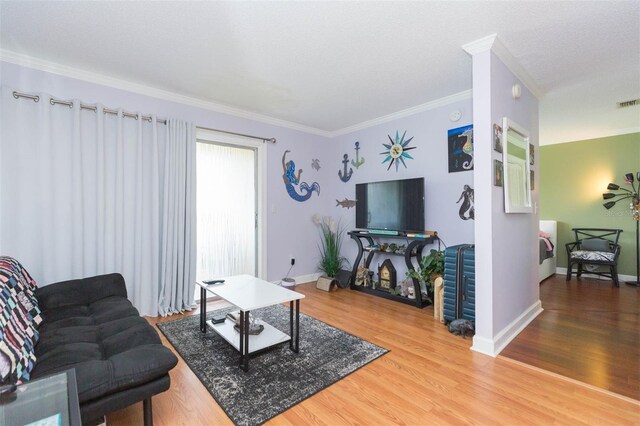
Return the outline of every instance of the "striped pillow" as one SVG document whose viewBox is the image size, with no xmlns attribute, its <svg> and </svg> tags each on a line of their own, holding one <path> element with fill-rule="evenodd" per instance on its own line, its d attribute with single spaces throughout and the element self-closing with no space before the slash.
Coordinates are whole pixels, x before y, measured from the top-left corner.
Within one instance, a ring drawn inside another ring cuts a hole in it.
<svg viewBox="0 0 640 426">
<path fill-rule="evenodd" d="M 31 371 L 35 365 L 36 358 L 34 348 L 39 339 L 37 327 L 42 321 L 41 311 L 38 306 L 34 293 L 37 284 L 19 262 L 9 257 L 0 257 L 0 380 L 13 382 L 29 380 Z"/>
<path fill-rule="evenodd" d="M 37 286 L 35 281 L 21 264 L 13 258 L 6 256 L 0 256 L 0 286 L 4 283 L 8 282 L 14 290 L 16 297 L 22 293 L 19 300 L 23 307 L 29 314 L 32 321 L 38 326 L 42 321 L 41 311 L 34 293 Z M 15 281 L 10 280 L 11 277 L 16 277 Z"/>
</svg>

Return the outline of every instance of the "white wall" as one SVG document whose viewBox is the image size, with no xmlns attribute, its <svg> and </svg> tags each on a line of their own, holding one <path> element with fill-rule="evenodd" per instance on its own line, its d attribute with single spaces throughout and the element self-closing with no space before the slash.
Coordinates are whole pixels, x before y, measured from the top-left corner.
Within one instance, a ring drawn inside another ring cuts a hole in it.
<svg viewBox="0 0 640 426">
<path fill-rule="evenodd" d="M 529 131 L 531 141 L 538 153 L 538 101 L 525 85 L 503 61 L 491 51 L 489 45 L 486 49 L 473 53 L 473 98 L 475 139 L 476 225 L 475 231 L 476 249 L 476 332 L 473 349 L 480 352 L 495 356 L 541 311 L 537 275 L 537 243 L 538 213 L 526 214 L 505 214 L 502 188 L 493 186 L 493 159 L 501 159 L 501 155 L 493 150 L 492 128 L 494 123 L 502 124 L 502 117 L 507 116 Z M 516 100 L 511 97 L 511 88 L 516 82 L 522 86 L 522 97 Z M 501 47 L 501 57 L 507 56 L 512 69 L 515 60 Z M 538 193 L 533 190 L 532 201 L 537 207 Z"/>
</svg>

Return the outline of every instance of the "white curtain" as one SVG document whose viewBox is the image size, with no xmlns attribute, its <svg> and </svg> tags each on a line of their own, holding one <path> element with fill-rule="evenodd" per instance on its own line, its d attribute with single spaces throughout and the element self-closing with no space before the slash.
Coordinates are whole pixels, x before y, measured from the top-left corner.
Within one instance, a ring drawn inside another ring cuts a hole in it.
<svg viewBox="0 0 640 426">
<path fill-rule="evenodd" d="M 197 212 L 198 230 L 197 253 L 197 278 L 204 279 L 241 274 L 256 275 L 256 231 L 255 226 L 256 204 L 256 190 L 255 171 L 256 153 L 253 149 L 201 142 L 197 144 Z"/>
<path fill-rule="evenodd" d="M 176 188 L 170 189 L 164 174 L 180 168 L 185 175 L 189 175 L 187 158 L 173 157 L 172 146 L 181 143 L 172 139 L 178 135 L 170 131 L 171 121 L 167 126 L 145 120 L 104 113 L 102 105 L 96 105 L 97 112 L 80 108 L 80 101 L 74 99 L 72 107 L 50 104 L 51 96 L 39 93 L 39 102 L 24 98 L 14 99 L 11 88 L 2 87 L 2 138 L 0 142 L 0 251 L 21 261 L 41 285 L 63 280 L 119 271 L 126 280 L 129 298 L 143 315 L 158 315 L 161 295 L 164 303 L 168 289 L 175 287 L 178 279 L 195 275 L 195 257 L 190 259 L 191 249 L 184 250 L 181 266 L 172 271 L 166 264 L 177 260 L 173 248 L 175 236 L 168 238 L 163 232 L 181 227 L 175 220 L 185 219 L 196 209 L 183 206 L 183 216 L 168 213 L 171 202 L 193 202 L 192 197 L 171 197 L 166 195 L 193 190 L 184 180 L 175 182 Z M 192 129 L 190 134 L 181 134 L 183 144 L 195 145 Z M 192 232 L 193 228 L 183 225 L 181 232 Z M 177 272 L 189 268 L 193 271 L 192 275 Z M 193 302 L 188 297 L 186 302 L 178 304 L 181 308 Z M 191 239 L 183 242 L 188 249 Z M 169 253 L 166 258 L 160 257 L 165 251 Z M 183 285 L 194 286 L 190 280 Z M 174 301 L 165 306 L 177 306 Z"/>
<path fill-rule="evenodd" d="M 167 125 L 168 136 L 164 151 L 161 155 L 163 166 L 161 172 L 163 179 L 161 195 L 161 241 L 159 313 L 164 316 L 191 309 L 194 303 L 194 293 L 196 274 L 196 172 L 195 163 L 196 157 L 195 128 L 193 124 L 170 119 Z"/>
</svg>

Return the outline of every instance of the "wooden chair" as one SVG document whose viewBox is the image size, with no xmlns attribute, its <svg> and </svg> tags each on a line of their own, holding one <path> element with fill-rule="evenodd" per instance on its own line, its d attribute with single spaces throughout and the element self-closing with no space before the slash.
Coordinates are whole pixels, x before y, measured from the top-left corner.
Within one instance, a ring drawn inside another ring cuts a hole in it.
<svg viewBox="0 0 640 426">
<path fill-rule="evenodd" d="M 566 279 L 568 282 L 571 278 L 573 264 L 577 265 L 576 277 L 580 278 L 582 274 L 585 265 L 603 266 L 608 267 L 609 272 L 604 272 L 597 270 L 588 270 L 587 272 L 593 274 L 606 277 L 612 279 L 616 287 L 620 287 L 617 272 L 617 263 L 620 252 L 620 246 L 618 243 L 619 236 L 623 231 L 619 229 L 587 228 L 573 228 L 575 235 L 575 241 L 566 244 L 568 263 Z"/>
</svg>

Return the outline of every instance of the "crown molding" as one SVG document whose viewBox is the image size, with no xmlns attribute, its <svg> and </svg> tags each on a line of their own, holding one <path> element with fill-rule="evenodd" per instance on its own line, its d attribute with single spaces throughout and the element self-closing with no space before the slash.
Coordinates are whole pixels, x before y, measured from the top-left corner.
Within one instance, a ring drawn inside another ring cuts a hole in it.
<svg viewBox="0 0 640 426">
<path fill-rule="evenodd" d="M 10 63 L 58 75 L 140 94 L 211 111 L 285 128 L 330 138 L 331 132 L 253 112 L 230 106 L 200 99 L 169 91 L 108 76 L 101 74 L 80 69 L 37 58 L 0 48 L 0 60 Z"/>
<path fill-rule="evenodd" d="M 503 62 L 512 73 L 518 77 L 521 81 L 534 96 L 539 99 L 543 97 L 544 93 L 542 90 L 524 68 L 520 64 L 504 45 L 495 33 L 463 45 L 461 48 L 471 56 L 490 50 Z"/>
<path fill-rule="evenodd" d="M 284 120 L 226 105 L 204 100 L 165 90 L 76 68 L 29 56 L 0 48 L 0 60 L 10 63 L 58 75 L 135 93 L 155 98 L 242 118 L 329 138 L 332 138 L 416 114 L 422 112 L 472 98 L 472 90 L 467 90 L 364 122 L 333 131 L 328 131 Z"/>
<path fill-rule="evenodd" d="M 402 118 L 407 117 L 422 112 L 430 110 L 447 105 L 472 98 L 472 90 L 470 89 L 455 94 L 444 97 L 422 104 L 370 120 L 351 126 L 347 127 L 331 132 L 331 137 L 334 137 L 351 133 L 360 130 L 368 128 Z"/>
<path fill-rule="evenodd" d="M 472 56 L 478 53 L 484 52 L 490 50 L 494 44 L 494 43 L 497 38 L 497 34 L 493 34 L 468 43 L 467 43 L 462 46 L 462 49 L 470 55 Z"/>
</svg>

